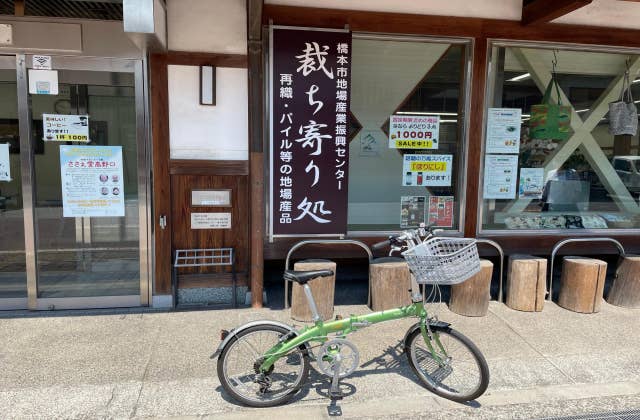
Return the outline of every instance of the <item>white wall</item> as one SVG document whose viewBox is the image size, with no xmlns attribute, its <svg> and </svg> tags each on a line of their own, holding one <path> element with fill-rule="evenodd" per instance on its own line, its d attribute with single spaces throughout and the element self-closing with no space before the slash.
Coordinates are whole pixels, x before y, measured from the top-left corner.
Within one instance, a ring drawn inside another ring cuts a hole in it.
<svg viewBox="0 0 640 420">
<path fill-rule="evenodd" d="M 168 46 L 169 50 L 199 52 L 241 54 L 247 54 L 246 21 L 246 0 L 167 0 L 167 16 Z"/>
<path fill-rule="evenodd" d="M 444 1 L 438 0 L 402 1 L 392 0 L 265 0 L 266 4 L 324 8 L 404 13 L 467 17 L 494 18 L 512 20 L 520 20 L 521 16 L 522 0 L 450 0 Z"/>
<path fill-rule="evenodd" d="M 216 91 L 216 106 L 199 105 L 199 67 L 170 65 L 168 69 L 170 144 L 170 158 L 176 159 L 231 160 L 248 160 L 248 116 L 247 105 L 248 101 L 247 70 L 236 68 L 216 68 L 217 93 Z"/>
</svg>

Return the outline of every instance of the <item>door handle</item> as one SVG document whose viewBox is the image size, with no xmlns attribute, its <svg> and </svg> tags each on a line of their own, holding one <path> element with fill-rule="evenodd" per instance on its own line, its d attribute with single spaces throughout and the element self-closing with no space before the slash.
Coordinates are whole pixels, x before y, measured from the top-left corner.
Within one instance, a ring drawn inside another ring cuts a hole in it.
<svg viewBox="0 0 640 420">
<path fill-rule="evenodd" d="M 166 221 L 166 215 L 161 215 L 159 219 L 159 224 L 161 228 L 162 229 L 164 230 L 165 229 L 167 224 Z"/>
</svg>

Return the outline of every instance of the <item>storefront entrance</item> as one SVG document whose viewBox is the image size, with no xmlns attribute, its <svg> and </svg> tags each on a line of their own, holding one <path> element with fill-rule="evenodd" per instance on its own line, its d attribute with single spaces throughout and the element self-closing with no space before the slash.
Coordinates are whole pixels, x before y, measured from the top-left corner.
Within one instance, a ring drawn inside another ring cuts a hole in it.
<svg viewBox="0 0 640 420">
<path fill-rule="evenodd" d="M 61 309 L 140 306 L 149 304 L 148 233 L 148 168 L 146 156 L 142 64 L 140 60 L 103 59 L 53 56 L 53 68 L 58 74 L 58 94 L 29 94 L 28 73 L 33 61 L 30 55 L 0 55 L 0 144 L 9 144 L 9 181 L 0 181 L 0 309 Z M 88 116 L 89 142 L 57 141 L 45 133 L 46 115 L 69 115 Z M 104 196 L 94 199 L 77 196 L 82 189 L 99 191 Z M 115 158 L 103 157 L 105 152 L 115 152 Z M 61 163 L 76 171 L 61 171 Z M 95 171 L 98 164 L 106 165 L 103 172 Z M 77 158 L 67 158 L 67 150 L 72 151 Z M 94 207 L 104 207 L 104 211 L 95 211 Z"/>
</svg>

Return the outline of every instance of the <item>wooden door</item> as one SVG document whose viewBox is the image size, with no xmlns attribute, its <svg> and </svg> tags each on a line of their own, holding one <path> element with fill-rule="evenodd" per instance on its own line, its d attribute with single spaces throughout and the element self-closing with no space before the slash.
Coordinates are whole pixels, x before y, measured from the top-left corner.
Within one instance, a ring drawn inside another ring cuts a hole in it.
<svg viewBox="0 0 640 420">
<path fill-rule="evenodd" d="M 172 227 L 172 249 L 234 248 L 236 259 L 236 269 L 239 286 L 248 285 L 248 267 L 249 247 L 248 240 L 249 228 L 248 177 L 233 175 L 212 175 L 176 173 L 171 175 Z M 178 274 L 178 288 L 201 287 L 218 287 L 229 286 L 231 281 L 230 268 L 217 267 L 182 268 Z M 191 213 L 231 213 L 231 229 L 194 229 L 191 225 Z M 199 206 L 192 203 L 192 190 L 230 190 L 231 207 L 217 206 Z"/>
</svg>

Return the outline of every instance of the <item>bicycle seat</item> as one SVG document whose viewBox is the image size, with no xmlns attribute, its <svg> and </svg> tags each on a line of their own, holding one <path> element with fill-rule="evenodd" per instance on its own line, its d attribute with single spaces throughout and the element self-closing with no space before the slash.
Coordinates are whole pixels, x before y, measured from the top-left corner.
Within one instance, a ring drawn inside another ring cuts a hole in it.
<svg viewBox="0 0 640 420">
<path fill-rule="evenodd" d="M 320 277 L 332 276 L 335 273 L 331 270 L 322 270 L 306 271 L 302 271 L 286 270 L 284 273 L 284 279 L 290 281 L 294 281 L 302 285 L 307 283 L 307 282 Z"/>
</svg>

